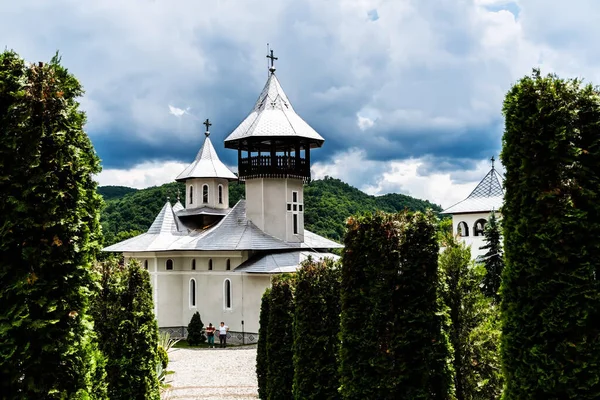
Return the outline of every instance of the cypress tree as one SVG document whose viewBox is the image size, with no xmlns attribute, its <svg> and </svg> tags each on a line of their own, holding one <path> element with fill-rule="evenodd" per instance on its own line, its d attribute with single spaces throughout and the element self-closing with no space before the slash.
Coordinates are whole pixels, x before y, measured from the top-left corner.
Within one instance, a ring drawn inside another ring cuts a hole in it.
<svg viewBox="0 0 600 400">
<path fill-rule="evenodd" d="M 486 273 L 483 282 L 482 290 L 485 295 L 493 300 L 495 304 L 499 304 L 500 300 L 499 290 L 501 282 L 501 277 L 504 266 L 502 243 L 502 238 L 500 224 L 494 212 L 492 212 L 484 230 L 484 241 L 487 243 L 479 249 L 488 251 L 480 258 L 485 267 Z"/>
<path fill-rule="evenodd" d="M 15 52 L 5 51 L 0 54 L 0 224 L 0 335 L 0 393 L 7 398 L 103 398 L 106 392 L 103 380 L 103 361 L 96 345 L 88 312 L 90 296 L 95 285 L 92 264 L 99 249 L 100 232 L 99 213 L 102 201 L 96 190 L 97 184 L 92 177 L 100 171 L 99 160 L 88 137 L 84 131 L 85 115 L 79 108 L 78 98 L 83 92 L 81 85 L 60 63 L 58 55 L 47 64 L 26 65 Z"/>
<path fill-rule="evenodd" d="M 428 214 L 406 212 L 394 215 L 379 213 L 349 220 L 342 263 L 341 304 L 341 343 L 340 357 L 341 393 L 343 399 L 363 399 L 369 397 L 385 399 L 445 399 L 449 397 L 450 379 L 447 363 L 448 353 L 447 342 L 442 330 L 443 320 L 437 298 L 439 286 L 437 260 L 439 248 L 434 216 Z"/>
<path fill-rule="evenodd" d="M 292 398 L 292 390 L 294 373 L 293 360 L 293 328 L 294 300 L 293 296 L 294 286 L 294 276 L 289 274 L 284 274 L 273 277 L 269 310 L 269 320 L 267 332 L 267 355 L 268 359 L 267 384 L 267 400 L 288 400 Z"/>
<path fill-rule="evenodd" d="M 300 400 L 321 399 L 339 399 L 338 353 L 339 349 L 339 316 L 340 312 L 339 297 L 339 266 L 329 259 L 320 262 L 306 261 L 298 272 L 296 279 L 294 321 L 294 374 L 293 393 L 294 399 Z"/>
<path fill-rule="evenodd" d="M 491 304 L 481 291 L 480 286 L 486 272 L 482 265 L 475 265 L 471 259 L 471 250 L 462 242 L 458 242 L 452 235 L 448 235 L 445 241 L 445 248 L 439 257 L 440 274 L 444 285 L 441 297 L 448 311 L 449 319 L 448 336 L 453 351 L 452 364 L 454 375 L 455 396 L 457 400 L 486 399 L 498 398 L 501 386 L 495 372 L 499 365 L 492 355 L 488 355 L 487 352 L 497 353 L 498 349 L 491 345 L 495 337 L 487 338 L 486 334 L 493 335 L 497 334 L 488 325 Z M 483 365 L 489 361 L 492 365 Z M 486 325 L 486 329 L 481 328 Z"/>
<path fill-rule="evenodd" d="M 261 301 L 261 304 L 259 320 L 259 334 L 257 346 L 257 354 L 256 369 L 258 388 L 258 395 L 261 400 L 267 400 L 267 372 L 269 363 L 267 353 L 267 338 L 269 314 L 270 297 L 271 289 L 267 288 L 263 294 Z"/>
<path fill-rule="evenodd" d="M 134 260 L 123 267 L 111 259 L 99 267 L 102 278 L 100 291 L 94 301 L 92 310 L 95 322 L 95 329 L 100 339 L 100 346 L 107 359 L 107 376 L 109 397 L 114 400 L 123 399 L 159 399 L 159 391 L 156 367 L 161 361 L 158 355 L 158 329 L 153 310 L 152 291 L 148 272 Z"/>
<path fill-rule="evenodd" d="M 600 135 L 598 129 L 600 118 L 600 92 L 590 85 L 583 85 L 579 79 L 563 80 L 554 75 L 543 76 L 535 69 L 532 75 L 524 77 L 511 88 L 504 101 L 505 128 L 501 158 L 506 169 L 505 182 L 505 203 L 502 207 L 506 264 L 501 283 L 502 335 L 502 358 L 506 383 L 505 398 L 600 399 L 600 292 L 598 274 L 600 253 L 600 203 L 598 199 L 600 184 Z"/>
<path fill-rule="evenodd" d="M 200 316 L 199 312 L 195 312 L 192 317 L 188 326 L 188 330 L 187 343 L 192 346 L 196 346 L 206 342 L 206 338 L 204 335 L 203 330 L 204 326 Z"/>
</svg>

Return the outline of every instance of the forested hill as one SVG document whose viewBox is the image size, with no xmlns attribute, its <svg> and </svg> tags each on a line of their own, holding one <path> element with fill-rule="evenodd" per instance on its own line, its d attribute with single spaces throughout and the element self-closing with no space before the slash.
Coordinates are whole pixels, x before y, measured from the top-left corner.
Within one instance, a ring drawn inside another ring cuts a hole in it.
<svg viewBox="0 0 600 400">
<path fill-rule="evenodd" d="M 349 216 L 377 210 L 392 212 L 406 209 L 423 211 L 430 208 L 436 211 L 442 211 L 438 205 L 401 194 L 389 194 L 382 196 L 371 196 L 337 179 L 326 177 L 322 180 L 315 180 L 305 186 L 305 227 L 311 231 L 338 241 L 343 239 L 345 221 Z M 178 193 L 184 194 L 184 185 L 180 183 L 170 183 L 159 186 L 139 190 L 118 186 L 100 186 L 97 191 L 105 197 L 106 206 L 102 213 L 101 219 L 105 236 L 105 244 L 126 238 L 137 231 L 146 231 L 169 197 L 172 203 L 176 201 Z M 244 185 L 234 182 L 230 186 L 229 202 L 232 207 L 244 195 Z"/>
</svg>

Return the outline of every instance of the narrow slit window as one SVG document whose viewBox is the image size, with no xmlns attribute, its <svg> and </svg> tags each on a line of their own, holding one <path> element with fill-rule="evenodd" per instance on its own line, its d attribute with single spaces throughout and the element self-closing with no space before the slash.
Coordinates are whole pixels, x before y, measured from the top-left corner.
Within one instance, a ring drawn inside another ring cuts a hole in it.
<svg viewBox="0 0 600 400">
<path fill-rule="evenodd" d="M 195 307 L 196 305 L 196 283 L 195 279 L 191 279 L 190 282 L 190 305 L 191 307 Z"/>
<path fill-rule="evenodd" d="M 191 268 L 192 270 L 196 270 L 196 259 L 193 259 L 192 261 Z"/>
<path fill-rule="evenodd" d="M 230 259 L 227 259 L 226 262 L 226 270 L 230 270 L 231 268 L 231 266 Z"/>
<path fill-rule="evenodd" d="M 218 202 L 219 204 L 223 204 L 223 185 L 219 185 L 218 188 Z"/>
<path fill-rule="evenodd" d="M 208 270 L 213 270 L 213 263 L 212 259 L 209 259 L 208 264 Z"/>
<path fill-rule="evenodd" d="M 224 282 L 224 308 L 227 309 L 231 309 L 232 307 L 232 293 L 231 282 L 228 278 Z"/>
<path fill-rule="evenodd" d="M 297 214 L 293 214 L 293 232 L 294 234 L 298 234 L 298 216 Z"/>
<path fill-rule="evenodd" d="M 293 202 L 297 202 L 298 200 L 298 192 L 294 191 L 293 193 L 292 191 L 292 200 Z"/>
<path fill-rule="evenodd" d="M 148 260 L 145 260 L 144 263 L 144 267 L 147 271 L 148 269 Z"/>
<path fill-rule="evenodd" d="M 209 189 L 208 185 L 203 185 L 203 203 L 208 203 L 209 201 Z"/>
<path fill-rule="evenodd" d="M 193 186 L 190 186 L 189 189 L 189 204 L 193 204 Z"/>
<path fill-rule="evenodd" d="M 173 261 L 170 259 L 169 258 L 166 262 L 166 270 L 173 270 Z"/>
</svg>

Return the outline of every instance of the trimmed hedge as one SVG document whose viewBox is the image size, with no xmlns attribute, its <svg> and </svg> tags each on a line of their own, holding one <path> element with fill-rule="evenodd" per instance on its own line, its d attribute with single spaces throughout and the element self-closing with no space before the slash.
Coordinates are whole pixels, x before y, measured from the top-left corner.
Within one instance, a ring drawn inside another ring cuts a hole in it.
<svg viewBox="0 0 600 400">
<path fill-rule="evenodd" d="M 443 322 L 441 308 L 437 300 L 439 285 L 437 260 L 439 248 L 436 232 L 436 218 L 431 214 L 405 212 L 393 215 L 380 213 L 349 219 L 342 264 L 341 301 L 341 384 L 340 393 L 344 399 L 362 399 L 371 397 L 381 399 L 448 399 L 450 390 L 450 373 L 447 365 L 448 353 L 447 341 L 442 330 Z"/>
<path fill-rule="evenodd" d="M 506 263 L 501 284 L 502 331 L 502 356 L 506 385 L 504 397 L 508 399 L 600 399 L 600 290 L 598 277 L 600 257 L 600 135 L 600 92 L 590 85 L 583 86 L 579 79 L 563 80 L 554 75 L 543 76 L 535 69 L 532 75 L 524 77 L 511 88 L 504 101 L 505 128 L 501 158 L 506 169 L 505 182 L 505 202 L 502 209 Z"/>
<path fill-rule="evenodd" d="M 288 400 L 292 398 L 292 390 L 294 374 L 293 359 L 293 345 L 294 285 L 295 277 L 290 274 L 281 274 L 273 277 L 269 310 L 269 319 L 267 331 L 267 354 L 268 360 L 267 383 L 267 400 Z"/>
<path fill-rule="evenodd" d="M 306 261 L 297 273 L 295 295 L 294 332 L 294 352 L 293 356 L 294 366 L 293 398 L 298 400 L 325 399 L 333 400 L 341 398 L 338 391 L 339 383 L 338 365 L 340 309 L 339 293 L 340 289 L 340 266 L 329 259 L 320 262 Z"/>
<path fill-rule="evenodd" d="M 271 289 L 267 288 L 263 294 L 261 302 L 261 306 L 259 320 L 259 335 L 257 345 L 257 351 L 256 370 L 258 386 L 258 395 L 261 400 L 267 400 L 267 375 L 269 362 L 267 352 L 267 336 L 268 329 L 270 297 Z"/>
</svg>

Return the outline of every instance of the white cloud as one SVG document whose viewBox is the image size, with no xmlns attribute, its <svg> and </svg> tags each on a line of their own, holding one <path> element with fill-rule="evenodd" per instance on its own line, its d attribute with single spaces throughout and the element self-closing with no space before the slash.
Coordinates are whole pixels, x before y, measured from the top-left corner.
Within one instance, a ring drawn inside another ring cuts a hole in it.
<svg viewBox="0 0 600 400">
<path fill-rule="evenodd" d="M 478 162 L 474 169 L 458 171 L 438 172 L 431 172 L 425 175 L 419 171 L 432 162 L 432 159 L 411 159 L 399 161 L 377 161 L 365 159 L 364 151 L 353 149 L 346 152 L 336 154 L 331 161 L 326 163 L 320 162 L 314 164 L 312 170 L 313 178 L 318 179 L 328 176 L 338 178 L 370 194 L 379 195 L 390 193 L 402 193 L 416 198 L 429 200 L 446 208 L 466 198 L 481 180 L 490 171 L 490 162 L 486 160 Z"/>
<path fill-rule="evenodd" d="M 171 182 L 187 167 L 187 164 L 175 161 L 169 161 L 165 162 L 159 161 L 151 161 L 140 164 L 128 169 L 105 169 L 95 177 L 100 186 L 112 185 L 121 186 L 126 186 L 140 189 L 152 186 L 156 186 Z"/>
<path fill-rule="evenodd" d="M 182 115 L 187 113 L 189 109 L 188 107 L 188 110 L 175 107 L 171 105 L 168 105 L 169 109 L 169 113 L 177 117 L 181 117 Z"/>
</svg>

